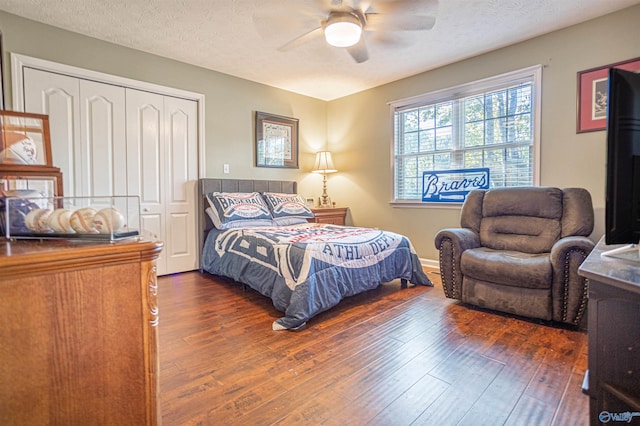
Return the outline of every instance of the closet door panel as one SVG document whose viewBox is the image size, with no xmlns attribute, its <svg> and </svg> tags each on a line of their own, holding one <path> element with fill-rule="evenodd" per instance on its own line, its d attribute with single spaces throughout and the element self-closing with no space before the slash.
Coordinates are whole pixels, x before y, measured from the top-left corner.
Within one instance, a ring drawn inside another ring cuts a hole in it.
<svg viewBox="0 0 640 426">
<path fill-rule="evenodd" d="M 142 236 L 145 238 L 163 241 L 164 239 L 164 235 L 163 228 L 164 230 L 163 216 L 164 215 L 142 210 L 140 218 L 140 225 L 142 232 Z M 162 267 L 163 271 L 162 274 L 164 274 L 166 269 L 165 264 L 167 262 L 163 262 Z M 160 264 L 157 265 L 158 271 L 158 275 L 160 275 Z"/>
<path fill-rule="evenodd" d="M 130 195 L 139 195 L 141 199 L 141 205 L 148 208 L 159 209 L 163 200 L 163 177 L 164 147 L 163 116 L 163 101 L 162 96 L 133 90 L 127 90 L 127 140 L 128 144 L 127 159 L 127 167 L 130 173 L 128 185 Z"/>
<path fill-rule="evenodd" d="M 192 252 L 190 244 L 193 238 L 186 234 L 190 228 L 191 216 L 188 214 L 170 212 L 168 215 L 168 225 L 169 233 L 168 238 L 171 242 L 170 247 L 171 251 L 167 253 L 167 262 L 168 266 L 171 270 L 175 270 L 175 264 L 179 265 L 181 260 L 189 256 Z M 183 269 L 179 268 L 179 270 L 191 270 L 194 268 Z M 187 260 L 189 265 L 191 265 L 191 261 Z"/>
<path fill-rule="evenodd" d="M 81 195 L 83 191 L 83 181 L 80 174 L 76 170 L 76 166 L 80 164 L 82 159 L 79 140 L 80 128 L 79 82 L 76 78 L 25 67 L 23 74 L 24 82 L 24 111 L 29 112 L 49 115 L 53 165 L 60 168 L 63 175 L 63 186 L 64 194 L 68 196 Z"/>
<path fill-rule="evenodd" d="M 138 134 L 139 140 L 135 141 L 135 148 L 138 148 L 139 157 L 138 162 L 140 166 L 139 171 L 139 186 L 143 202 L 147 205 L 161 205 L 163 196 L 163 151 L 163 141 L 161 99 L 160 100 L 160 105 L 148 104 L 141 105 L 137 110 L 138 120 Z"/>
<path fill-rule="evenodd" d="M 163 96 L 133 89 L 126 89 L 126 102 L 128 194 L 140 196 L 141 214 L 141 224 L 143 231 L 152 233 L 160 239 L 166 239 L 164 197 L 165 199 L 165 149 L 164 114 Z M 162 275 L 166 273 L 166 250 L 163 250 L 157 262 L 158 274 Z"/>
<path fill-rule="evenodd" d="M 184 271 L 197 269 L 196 238 L 196 209 L 195 205 L 197 173 L 197 106 L 195 102 L 171 97 L 165 97 L 164 104 L 167 158 L 172 158 L 166 164 L 167 192 L 168 198 L 165 203 L 167 222 L 167 243 L 166 248 L 167 266 L 170 271 Z"/>
<path fill-rule="evenodd" d="M 125 89 L 118 86 L 84 80 L 80 80 L 81 117 L 82 147 L 81 151 L 83 155 L 82 168 L 82 175 L 86 180 L 83 186 L 85 190 L 83 196 L 127 195 L 127 176 L 126 159 L 127 147 L 125 121 Z"/>
</svg>

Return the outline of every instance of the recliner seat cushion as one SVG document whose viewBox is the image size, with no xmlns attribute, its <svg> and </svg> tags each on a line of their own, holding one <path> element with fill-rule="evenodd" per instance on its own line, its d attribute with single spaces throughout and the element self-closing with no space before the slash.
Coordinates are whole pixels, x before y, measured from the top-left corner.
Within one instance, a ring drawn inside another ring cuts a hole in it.
<svg viewBox="0 0 640 426">
<path fill-rule="evenodd" d="M 460 267 L 462 274 L 477 280 L 508 286 L 536 289 L 549 289 L 552 282 L 552 268 L 549 253 L 537 254 L 525 253 L 514 251 L 500 251 L 482 247 L 466 250 L 461 254 Z"/>
</svg>

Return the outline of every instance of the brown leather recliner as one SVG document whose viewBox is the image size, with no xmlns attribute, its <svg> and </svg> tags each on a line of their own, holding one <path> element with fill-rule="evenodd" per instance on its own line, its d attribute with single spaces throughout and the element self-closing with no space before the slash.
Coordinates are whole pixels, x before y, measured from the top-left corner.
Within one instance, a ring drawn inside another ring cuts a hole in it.
<svg viewBox="0 0 640 426">
<path fill-rule="evenodd" d="M 510 313 L 527 317 L 579 325 L 586 309 L 588 288 L 587 280 L 578 275 L 578 268 L 594 247 L 594 243 L 588 238 L 594 227 L 594 215 L 590 193 L 582 188 L 561 189 L 550 187 L 516 187 L 485 190 L 475 190 L 468 194 L 461 211 L 461 227 L 440 230 L 435 237 L 435 244 L 438 249 L 442 282 L 446 297 L 481 307 Z"/>
</svg>

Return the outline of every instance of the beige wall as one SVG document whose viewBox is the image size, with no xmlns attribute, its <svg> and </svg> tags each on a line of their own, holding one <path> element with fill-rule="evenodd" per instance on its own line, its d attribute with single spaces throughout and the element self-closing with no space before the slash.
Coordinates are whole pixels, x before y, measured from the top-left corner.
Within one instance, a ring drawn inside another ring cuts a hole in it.
<svg viewBox="0 0 640 426">
<path fill-rule="evenodd" d="M 640 5 L 626 10 L 457 63 L 330 102 L 328 111 L 329 145 L 340 173 L 330 178 L 329 185 L 332 198 L 340 204 L 349 204 L 353 221 L 358 225 L 380 227 L 409 235 L 421 258 L 438 259 L 432 238 L 440 228 L 458 226 L 459 208 L 395 208 L 388 205 L 392 195 L 391 156 L 390 143 L 392 136 L 391 117 L 388 102 L 538 64 L 543 64 L 541 143 L 541 184 L 562 187 L 578 186 L 587 188 L 592 195 L 596 212 L 596 226 L 592 238 L 596 240 L 604 233 L 605 131 L 576 134 L 576 73 L 583 70 L 640 56 Z"/>
<path fill-rule="evenodd" d="M 604 211 L 605 132 L 575 134 L 576 73 L 582 70 L 640 56 L 640 5 L 617 13 L 415 76 L 327 103 L 245 80 L 103 42 L 0 12 L 0 28 L 4 36 L 5 86 L 9 86 L 9 51 L 97 71 L 205 94 L 206 158 L 206 175 L 211 177 L 291 179 L 300 181 L 300 192 L 309 196 L 319 196 L 322 177 L 309 173 L 315 151 L 327 147 L 332 151 L 338 172 L 329 177 L 329 194 L 338 204 L 350 207 L 350 220 L 356 225 L 380 227 L 409 235 L 421 258 L 437 259 L 433 238 L 438 229 L 458 225 L 459 208 L 394 208 L 389 205 L 391 194 L 391 123 L 388 102 L 467 82 L 537 64 L 544 65 L 543 76 L 541 151 L 541 184 L 561 187 L 582 186 L 591 191 L 596 211 L 596 229 L 592 238 L 596 239 L 603 233 Z M 254 168 L 252 114 L 255 110 L 300 118 L 300 170 Z M 222 166 L 230 163 L 231 173 L 223 176 Z"/>
</svg>

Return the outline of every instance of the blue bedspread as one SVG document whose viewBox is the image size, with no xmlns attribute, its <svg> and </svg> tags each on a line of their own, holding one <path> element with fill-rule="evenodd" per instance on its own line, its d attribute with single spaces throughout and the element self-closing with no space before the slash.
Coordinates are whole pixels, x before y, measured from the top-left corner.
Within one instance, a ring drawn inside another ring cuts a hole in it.
<svg viewBox="0 0 640 426">
<path fill-rule="evenodd" d="M 276 309 L 286 314 L 274 322 L 273 329 L 297 329 L 315 315 L 334 306 L 343 298 L 376 288 L 380 284 L 397 279 L 405 279 L 414 284 L 433 285 L 423 271 L 418 258 L 408 238 L 398 234 L 382 230 L 310 223 L 283 227 L 259 227 L 232 229 L 224 231 L 212 230 L 207 237 L 202 254 L 202 267 L 209 273 L 228 277 L 246 285 L 271 298 Z"/>
</svg>

